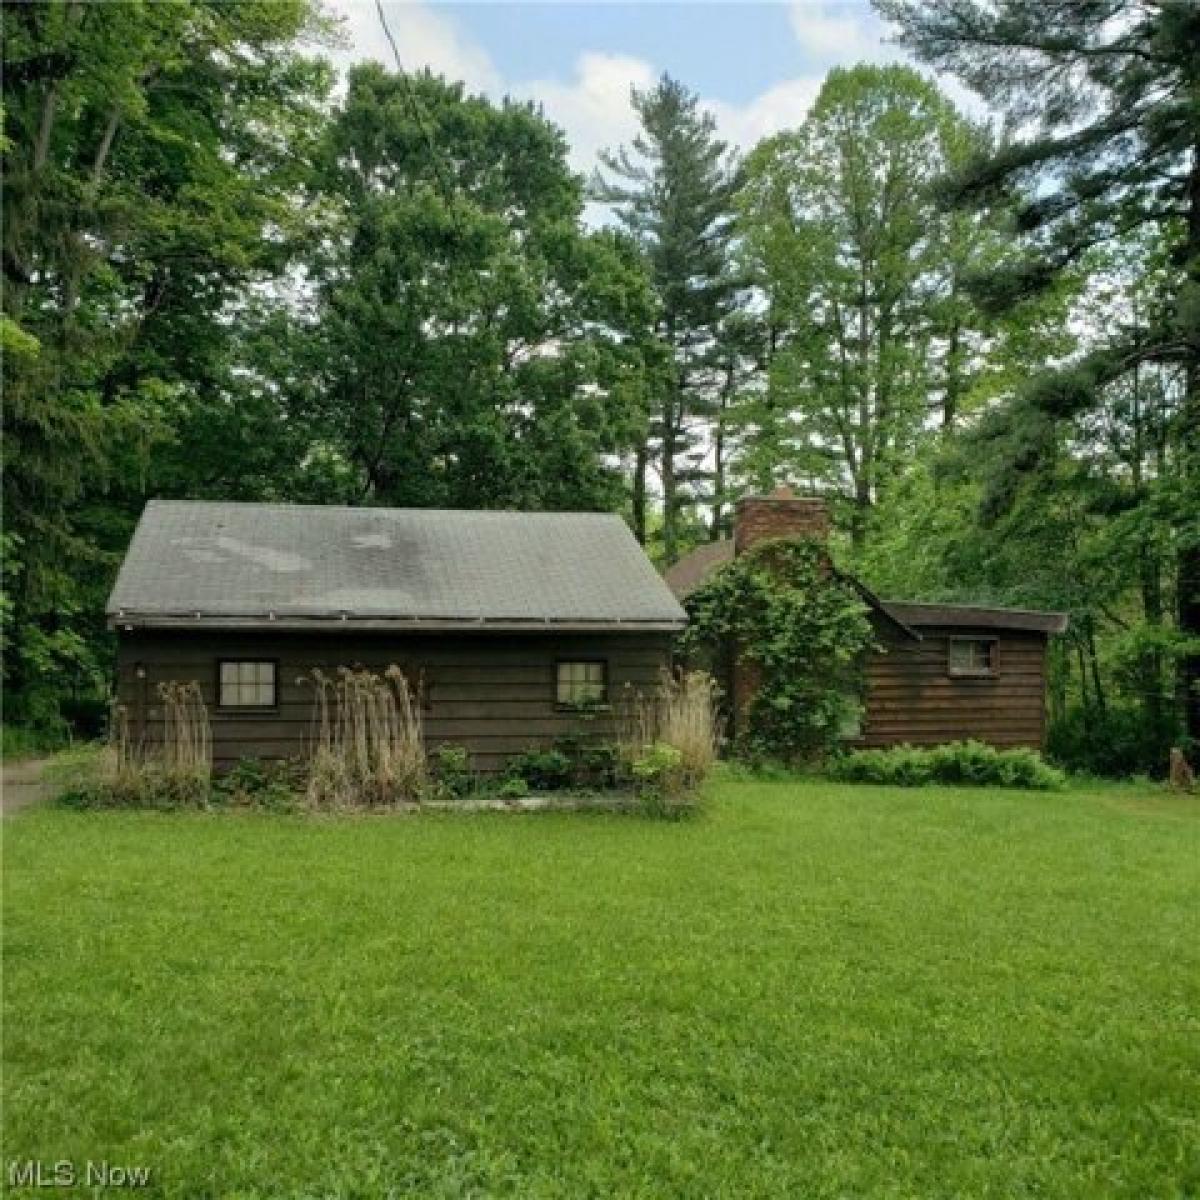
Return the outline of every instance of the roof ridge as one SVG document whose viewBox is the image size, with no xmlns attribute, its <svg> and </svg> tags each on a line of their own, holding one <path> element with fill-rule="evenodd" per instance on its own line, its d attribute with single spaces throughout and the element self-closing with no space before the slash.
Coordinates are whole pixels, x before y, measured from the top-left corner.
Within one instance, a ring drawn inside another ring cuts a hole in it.
<svg viewBox="0 0 1200 1200">
<path fill-rule="evenodd" d="M 603 511 L 555 509 L 551 510 L 487 509 L 333 504 L 280 501 L 235 501 L 200 499 L 151 498 L 146 501 L 146 507 L 211 507 L 249 509 L 312 510 L 330 512 L 351 512 L 367 514 L 401 513 L 482 517 L 519 517 L 523 518 L 560 516 L 578 518 L 599 518 L 624 522 L 624 518 L 619 513 Z"/>
</svg>

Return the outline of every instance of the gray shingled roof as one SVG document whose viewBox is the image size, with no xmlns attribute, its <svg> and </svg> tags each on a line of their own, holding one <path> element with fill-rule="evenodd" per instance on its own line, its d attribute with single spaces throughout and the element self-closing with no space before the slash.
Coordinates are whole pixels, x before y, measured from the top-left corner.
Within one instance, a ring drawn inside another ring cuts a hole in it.
<svg viewBox="0 0 1200 1200">
<path fill-rule="evenodd" d="M 360 627 L 402 623 L 433 627 L 471 623 L 525 628 L 531 625 L 677 628 L 685 622 L 685 614 L 620 517 L 611 514 L 462 511 L 168 501 L 150 501 L 139 522 L 106 609 L 113 625 L 258 626 L 293 627 L 334 620 Z"/>
<path fill-rule="evenodd" d="M 884 600 L 883 607 L 893 616 L 907 625 L 920 628 L 928 626 L 988 629 L 1004 629 L 1059 634 L 1067 630 L 1068 615 L 1060 612 L 973 605 L 907 602 Z"/>
</svg>

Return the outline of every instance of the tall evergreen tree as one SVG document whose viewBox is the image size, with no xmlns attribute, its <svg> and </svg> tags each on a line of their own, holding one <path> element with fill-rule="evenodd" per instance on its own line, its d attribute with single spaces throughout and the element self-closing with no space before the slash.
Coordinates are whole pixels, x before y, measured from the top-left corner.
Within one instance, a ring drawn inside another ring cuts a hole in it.
<svg viewBox="0 0 1200 1200">
<path fill-rule="evenodd" d="M 717 137 L 714 118 L 700 109 L 697 96 L 665 74 L 653 89 L 631 92 L 642 129 L 631 145 L 601 157 L 610 176 L 597 179 L 593 195 L 615 206 L 620 221 L 645 251 L 658 300 L 657 333 L 663 348 L 663 368 L 649 418 L 645 442 L 637 455 L 634 495 L 645 497 L 647 469 L 656 467 L 662 486 L 664 555 L 668 563 L 679 557 L 682 509 L 702 477 L 723 379 L 717 343 L 721 325 L 729 312 L 736 285 L 729 271 L 732 206 L 737 177 L 724 143 Z M 644 509 L 636 533 L 645 541 Z"/>
<path fill-rule="evenodd" d="M 960 173 L 946 192 L 951 203 L 977 204 L 1005 189 L 1021 196 L 1017 220 L 1024 256 L 1011 268 L 976 282 L 977 293 L 1000 310 L 1049 285 L 1093 248 L 1153 229 L 1179 273 L 1171 302 L 1160 309 L 1152 325 L 1115 321 L 1086 357 L 1061 369 L 1038 374 L 993 424 L 993 449 L 1006 448 L 1009 471 L 997 475 L 992 507 L 1011 504 L 1035 467 L 1053 460 L 1058 422 L 1105 410 L 1123 391 L 1110 386 L 1150 363 L 1179 373 L 1184 397 L 1168 436 L 1178 448 L 1176 501 L 1169 518 L 1178 563 L 1176 604 L 1180 627 L 1193 645 L 1180 659 L 1178 685 L 1190 737 L 1200 741 L 1200 56 L 1200 7 L 1188 0 L 1169 0 L 1133 5 L 1121 0 L 1031 4 L 1023 0 L 876 0 L 882 12 L 899 23 L 903 40 L 922 60 L 956 74 L 1006 113 L 1015 135 Z"/>
</svg>

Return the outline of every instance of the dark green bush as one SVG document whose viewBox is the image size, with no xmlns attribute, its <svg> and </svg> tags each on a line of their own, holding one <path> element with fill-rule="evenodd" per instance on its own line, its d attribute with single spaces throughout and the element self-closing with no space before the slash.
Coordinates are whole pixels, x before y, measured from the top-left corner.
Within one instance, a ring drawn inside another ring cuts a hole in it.
<svg viewBox="0 0 1200 1200">
<path fill-rule="evenodd" d="M 531 789 L 539 791 L 561 790 L 571 785 L 574 769 L 572 760 L 559 749 L 536 750 L 532 749 L 508 759 L 505 771 L 506 777 L 523 779 Z"/>
<path fill-rule="evenodd" d="M 1180 735 L 1173 721 L 1151 720 L 1142 708 L 1118 707 L 1102 711 L 1077 707 L 1070 710 L 1061 718 L 1051 723 L 1047 736 L 1047 756 L 1054 762 L 1073 772 L 1119 778 L 1137 775 L 1166 776 L 1171 747 L 1180 743 Z"/>
<path fill-rule="evenodd" d="M 930 783 L 981 785 L 1055 791 L 1066 783 L 1064 774 L 1044 761 L 1036 751 L 1024 748 L 1001 750 L 976 741 L 964 741 L 928 748 L 900 746 L 884 750 L 866 750 L 848 753 L 830 761 L 827 773 L 836 780 L 898 786 L 919 786 Z"/>
</svg>

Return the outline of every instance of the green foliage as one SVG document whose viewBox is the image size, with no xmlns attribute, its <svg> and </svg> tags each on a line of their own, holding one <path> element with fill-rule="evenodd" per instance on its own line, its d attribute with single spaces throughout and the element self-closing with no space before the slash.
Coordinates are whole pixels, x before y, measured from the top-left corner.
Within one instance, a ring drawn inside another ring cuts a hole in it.
<svg viewBox="0 0 1200 1200">
<path fill-rule="evenodd" d="M 1122 704 L 1105 710 L 1075 705 L 1051 721 L 1047 731 L 1046 750 L 1048 757 L 1071 772 L 1120 778 L 1142 776 L 1162 778 L 1167 774 L 1171 747 L 1180 743 L 1176 728 L 1152 717 L 1142 705 Z"/>
<path fill-rule="evenodd" d="M 688 788 L 684 777 L 682 752 L 676 747 L 664 742 L 656 742 L 644 748 L 642 753 L 628 764 L 639 806 L 646 815 L 658 818 L 674 818 L 692 810 L 695 804 L 695 791 Z"/>
<path fill-rule="evenodd" d="M 569 786 L 573 780 L 574 768 L 572 760 L 563 751 L 551 748 L 543 750 L 531 749 L 509 759 L 505 769 L 506 775 L 521 779 L 535 791 L 552 791 L 561 790 Z"/>
<path fill-rule="evenodd" d="M 902 746 L 881 750 L 860 750 L 836 757 L 829 763 L 828 772 L 833 779 L 847 782 L 909 787 L 938 784 L 1004 787 L 1037 790 L 1059 790 L 1065 785 L 1066 779 L 1062 772 L 1046 764 L 1035 751 L 1025 748 L 1000 750 L 976 741 L 970 740 L 929 748 Z"/>
<path fill-rule="evenodd" d="M 968 211 L 1007 191 L 1016 198 L 1016 260 L 974 281 L 976 294 L 992 311 L 1009 312 L 1025 298 L 1051 289 L 1099 253 L 1128 261 L 1132 283 L 1124 298 L 1100 295 L 1100 317 L 1088 323 L 1087 343 L 1076 356 L 1033 364 L 1022 386 L 987 416 L 987 511 L 992 517 L 1015 508 L 1031 478 L 1054 476 L 1079 424 L 1088 425 L 1093 445 L 1109 443 L 1139 461 L 1128 482 L 1144 501 L 1152 491 L 1185 498 L 1160 510 L 1155 527 L 1170 538 L 1176 585 L 1178 625 L 1200 645 L 1200 399 L 1200 168 L 1195 133 L 1200 124 L 1196 47 L 1200 34 L 1200 7 L 1187 3 L 1122 6 L 1108 3 L 1035 6 L 1011 0 L 986 5 L 965 0 L 876 0 L 879 8 L 900 26 L 901 40 L 925 62 L 954 73 L 1003 111 L 1011 127 L 1023 131 L 966 162 L 944 188 L 948 202 Z M 1174 691 L 1190 738 L 1200 741 L 1200 649 L 1192 649 L 1176 662 Z M 1136 549 L 1156 559 L 1142 581 L 1147 623 L 1160 623 L 1164 549 L 1143 542 Z M 1153 654 L 1144 661 L 1143 702 L 1164 714 Z M 1106 427 L 1130 422 L 1147 434 L 1160 424 L 1161 438 L 1122 444 Z M 1141 421 L 1143 402 L 1160 411 Z M 1176 409 L 1161 426 L 1162 408 Z"/>
<path fill-rule="evenodd" d="M 22 759 L 39 757 L 60 749 L 63 744 L 63 738 L 58 734 L 41 729 L 5 723 L 0 728 L 0 757 L 5 763 Z"/>
<path fill-rule="evenodd" d="M 511 800 L 522 799 L 529 795 L 530 787 L 526 780 L 517 775 L 508 775 L 496 787 L 496 794 L 502 798 Z"/>
<path fill-rule="evenodd" d="M 295 759 L 263 761 L 251 758 L 240 759 L 231 769 L 212 777 L 211 798 L 214 804 L 236 807 L 249 807 L 281 812 L 299 811 L 302 807 L 307 779 L 307 763 Z"/>
<path fill-rule="evenodd" d="M 644 272 L 629 241 L 609 231 L 584 231 L 580 182 L 568 167 L 562 134 L 532 106 L 509 101 L 498 105 L 427 73 L 400 76 L 372 63 L 350 69 L 346 94 L 323 135 L 311 190 L 327 221 L 309 273 L 317 292 L 316 320 L 298 330 L 293 350 L 304 367 L 288 391 L 289 414 L 342 464 L 343 501 L 422 506 L 579 510 L 616 508 L 622 491 L 611 457 L 629 447 L 638 421 L 637 400 L 644 363 L 628 332 L 649 320 L 650 300 Z"/>
<path fill-rule="evenodd" d="M 666 74 L 651 89 L 630 91 L 641 129 L 629 147 L 600 155 L 609 177 L 594 179 L 593 197 L 613 205 L 617 218 L 636 242 L 648 265 L 655 298 L 651 345 L 647 346 L 643 436 L 636 451 L 632 501 L 635 532 L 643 542 L 647 537 L 646 500 L 648 467 L 656 468 L 662 485 L 662 555 L 669 564 L 679 557 L 685 504 L 696 495 L 704 472 L 697 464 L 705 442 L 699 431 L 718 416 L 728 346 L 722 344 L 723 326 L 731 311 L 738 281 L 729 269 L 736 174 L 725 143 L 717 137 L 715 119 L 700 107 L 699 96 Z"/>
<path fill-rule="evenodd" d="M 111 670 L 111 642 L 99 617 L 115 565 L 145 494 L 227 489 L 242 476 L 243 441 L 194 416 L 237 408 L 249 372 L 235 360 L 246 324 L 245 293 L 285 271 L 299 222 L 295 190 L 317 107 L 330 83 L 329 69 L 304 57 L 299 47 L 324 25 L 312 0 L 82 4 L 57 2 L 3 7 L 5 163 L 3 196 L 4 506 L 7 532 L 15 535 L 3 584 L 9 601 L 4 670 L 11 715 L 43 727 L 59 722 L 66 697 L 99 699 L 97 679 Z"/>
<path fill-rule="evenodd" d="M 856 543 L 865 541 L 869 510 L 889 483 L 901 473 L 929 421 L 932 395 L 940 404 L 942 425 L 952 429 L 972 402 L 968 358 L 979 362 L 989 346 L 987 323 L 965 293 L 963 279 L 970 267 L 992 262 L 1001 252 L 994 218 L 950 216 L 939 211 L 933 191 L 936 178 L 984 140 L 932 83 L 908 67 L 862 65 L 830 72 L 802 127 L 763 140 L 750 155 L 740 196 L 742 252 L 768 303 L 769 351 L 759 385 L 745 395 L 736 419 L 744 428 L 738 469 L 764 491 L 780 478 L 819 478 L 844 499 Z"/>
<path fill-rule="evenodd" d="M 739 752 L 754 757 L 777 758 L 791 762 L 814 759 L 835 746 L 846 719 L 861 704 L 863 659 L 873 639 L 866 607 L 857 592 L 834 574 L 823 545 L 811 539 L 796 538 L 759 541 L 719 571 L 687 600 L 690 622 L 680 644 L 685 654 L 712 653 L 721 646 L 734 645 L 742 661 L 757 668 L 762 677 L 749 710 L 746 732 L 740 736 Z"/>
<path fill-rule="evenodd" d="M 469 795 L 476 787 L 476 779 L 471 769 L 469 751 L 463 746 L 444 744 L 436 747 L 429 755 L 429 765 L 432 782 L 435 787 L 454 799 L 462 799 Z"/>
</svg>

